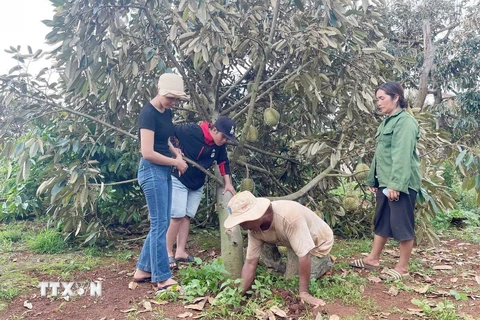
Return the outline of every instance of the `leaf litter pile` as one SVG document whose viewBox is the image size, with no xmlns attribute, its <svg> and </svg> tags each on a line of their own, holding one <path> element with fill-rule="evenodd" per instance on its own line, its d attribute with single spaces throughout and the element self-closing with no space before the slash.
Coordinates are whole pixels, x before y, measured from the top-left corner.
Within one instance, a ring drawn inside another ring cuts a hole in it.
<svg viewBox="0 0 480 320">
<path fill-rule="evenodd" d="M 325 299 L 327 306 L 315 308 L 302 304 L 300 300 L 288 291 L 272 288 L 273 294 L 281 298 L 282 305 L 275 304 L 273 300 L 269 300 L 251 312 L 252 316 L 241 319 L 298 319 L 333 320 L 346 318 L 363 319 L 436 319 L 435 312 L 445 312 L 446 306 L 452 309 L 457 319 L 474 320 L 480 319 L 480 245 L 453 240 L 446 240 L 435 246 L 422 246 L 414 249 L 410 266 L 410 277 L 401 281 L 392 282 L 380 280 L 381 271 L 369 271 L 337 267 L 334 273 L 342 278 L 354 274 L 365 279 L 367 284 L 360 286 L 362 298 L 372 306 L 368 309 L 357 303 L 347 303 L 339 299 Z M 91 281 L 101 281 L 103 290 L 101 297 L 73 296 L 42 297 L 36 283 L 25 293 L 13 299 L 5 310 L 0 313 L 0 319 L 98 319 L 102 320 L 121 319 L 198 319 L 207 318 L 210 308 L 215 308 L 214 297 L 208 296 L 199 297 L 188 303 L 182 300 L 181 296 L 176 299 L 159 299 L 153 284 L 132 282 L 133 271 L 135 267 L 136 256 L 121 263 L 114 262 L 86 272 L 77 272 L 70 274 L 69 280 L 62 279 L 58 276 L 35 274 L 28 275 L 33 279 L 44 281 L 67 281 L 83 279 Z M 382 267 L 393 267 L 398 258 L 399 253 L 396 247 L 387 245 L 382 257 Z M 190 249 L 205 261 L 219 256 L 219 248 L 213 248 L 205 251 Z M 337 257 L 337 261 L 348 261 L 358 256 L 359 253 L 351 256 Z M 14 261 L 20 268 L 23 259 L 29 259 L 27 255 Z"/>
</svg>

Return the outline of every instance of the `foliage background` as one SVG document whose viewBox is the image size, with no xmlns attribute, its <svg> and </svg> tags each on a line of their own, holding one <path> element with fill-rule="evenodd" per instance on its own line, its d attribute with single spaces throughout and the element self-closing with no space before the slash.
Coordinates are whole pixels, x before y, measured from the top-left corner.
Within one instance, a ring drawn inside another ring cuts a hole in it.
<svg viewBox="0 0 480 320">
<path fill-rule="evenodd" d="M 444 182 L 445 167 L 457 169 L 463 190 L 480 190 L 477 128 L 478 122 L 478 28 L 479 16 L 474 3 L 461 1 L 429 0 L 418 2 L 404 0 L 395 2 L 333 0 L 317 1 L 249 1 L 51 0 L 56 15 L 44 23 L 52 29 L 45 39 L 56 48 L 49 53 L 12 47 L 8 51 L 18 62 L 8 74 L 0 76 L 0 113 L 1 131 L 2 219 L 26 218 L 30 215 L 46 216 L 69 237 L 75 237 L 87 243 L 109 240 L 123 233 L 139 232 L 147 217 L 142 193 L 135 181 L 138 160 L 137 121 L 139 110 L 156 92 L 156 81 L 163 72 L 176 72 L 184 77 L 192 100 L 175 111 L 175 122 L 213 120 L 220 115 L 230 116 L 238 122 L 239 145 L 229 145 L 236 186 L 246 177 L 254 179 L 256 195 L 297 200 L 320 212 L 338 234 L 349 236 L 370 235 L 372 202 L 353 170 L 358 163 L 370 163 L 374 148 L 374 133 L 382 117 L 376 110 L 373 91 L 380 83 L 390 80 L 400 81 L 409 90 L 409 98 L 414 106 L 424 61 L 424 34 L 420 21 L 429 21 L 432 31 L 430 37 L 435 45 L 434 65 L 428 77 L 428 90 L 436 97 L 433 105 L 412 111 L 423 129 L 419 148 L 422 164 L 423 184 L 418 203 L 418 241 L 435 238 L 429 218 L 456 205 L 451 186 Z M 211 178 L 199 217 L 208 223 L 216 224 L 214 177 Z M 53 65 L 34 75 L 29 73 L 28 65 L 43 56 L 48 56 Z M 279 111 L 280 123 L 272 128 L 264 123 L 263 112 L 269 107 Z M 357 211 L 344 211 L 343 200 L 345 194 L 355 194 L 360 200 Z M 258 132 L 258 138 L 247 141 L 247 133 L 253 125 Z M 441 96 L 444 91 L 458 92 L 457 99 L 447 100 Z"/>
</svg>

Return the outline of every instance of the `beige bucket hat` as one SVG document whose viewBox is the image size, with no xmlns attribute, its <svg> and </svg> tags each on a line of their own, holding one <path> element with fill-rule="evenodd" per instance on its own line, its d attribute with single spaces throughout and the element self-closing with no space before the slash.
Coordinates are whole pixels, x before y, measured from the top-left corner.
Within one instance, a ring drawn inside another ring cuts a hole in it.
<svg viewBox="0 0 480 320">
<path fill-rule="evenodd" d="M 160 76 L 158 83 L 158 93 L 163 96 L 176 98 L 184 100 L 189 100 L 189 96 L 184 92 L 184 85 L 182 77 L 176 74 L 170 73 L 165 73 Z"/>
<path fill-rule="evenodd" d="M 230 229 L 244 222 L 256 220 L 263 216 L 266 211 L 271 203 L 269 199 L 263 198 L 256 198 L 250 191 L 244 191 L 239 193 L 232 197 L 227 206 L 229 214 L 228 218 L 224 221 L 224 226 L 226 229 Z"/>
</svg>

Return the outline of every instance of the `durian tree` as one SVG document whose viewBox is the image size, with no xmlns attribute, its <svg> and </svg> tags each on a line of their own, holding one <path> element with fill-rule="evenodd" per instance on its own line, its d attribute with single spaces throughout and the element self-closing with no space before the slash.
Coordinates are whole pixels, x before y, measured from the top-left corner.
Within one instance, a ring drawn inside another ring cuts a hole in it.
<svg viewBox="0 0 480 320">
<path fill-rule="evenodd" d="M 143 197 L 135 180 L 138 157 L 137 120 L 140 107 L 155 95 L 157 78 L 164 72 L 175 72 L 183 76 L 192 99 L 174 111 L 176 122 L 214 120 L 221 114 L 235 119 L 238 125 L 239 145 L 229 145 L 235 182 L 238 187 L 245 178 L 251 179 L 257 196 L 297 200 L 326 215 L 326 219 L 334 227 L 344 213 L 341 199 L 330 197 L 329 191 L 339 186 L 343 178 L 359 180 L 354 168 L 360 163 L 370 163 L 374 144 L 374 135 L 380 116 L 375 113 L 374 90 L 380 83 L 393 79 L 402 69 L 402 58 L 395 59 L 388 51 L 388 31 L 382 16 L 386 9 L 382 1 L 317 0 L 313 1 L 224 1 L 80 0 L 51 0 L 55 13 L 52 19 L 45 22 L 52 30 L 45 38 L 55 48 L 48 53 L 53 65 L 34 76 L 26 72 L 27 64 L 45 53 L 13 47 L 9 50 L 18 63 L 7 75 L 2 75 L 0 81 L 2 115 L 2 157 L 17 166 L 15 172 L 17 182 L 30 181 L 32 168 L 44 169 L 31 184 L 45 204 L 48 216 L 69 235 L 81 238 L 87 243 L 112 238 L 114 230 L 135 230 L 131 226 L 147 219 Z M 230 238 L 222 231 L 222 254 L 233 261 L 228 271 L 239 276 L 243 255 L 237 234 Z M 226 216 L 225 206 L 230 195 L 222 195 L 219 187 L 213 200 L 218 204 L 221 226 Z M 222 181 L 211 174 L 212 181 Z M 51 71 L 59 77 L 50 77 Z"/>
</svg>

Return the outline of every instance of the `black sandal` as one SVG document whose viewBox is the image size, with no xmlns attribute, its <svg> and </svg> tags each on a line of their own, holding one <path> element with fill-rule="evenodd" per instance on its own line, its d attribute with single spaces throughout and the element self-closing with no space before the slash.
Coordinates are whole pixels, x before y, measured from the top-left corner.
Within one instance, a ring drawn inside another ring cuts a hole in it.
<svg viewBox="0 0 480 320">
<path fill-rule="evenodd" d="M 171 257 L 168 257 L 170 268 L 171 270 L 175 270 L 178 269 L 178 265 L 177 264 L 174 256 L 169 256 Z"/>
</svg>

